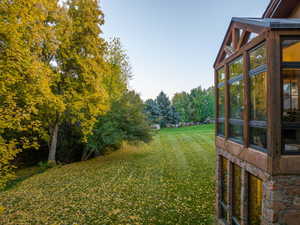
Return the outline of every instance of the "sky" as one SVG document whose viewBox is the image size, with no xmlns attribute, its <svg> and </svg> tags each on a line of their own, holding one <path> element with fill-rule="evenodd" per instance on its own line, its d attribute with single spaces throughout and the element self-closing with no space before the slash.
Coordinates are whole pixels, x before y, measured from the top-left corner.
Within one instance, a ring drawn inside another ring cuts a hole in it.
<svg viewBox="0 0 300 225">
<path fill-rule="evenodd" d="M 144 100 L 156 97 L 160 91 L 164 91 L 171 99 L 175 92 L 189 91 L 194 88 L 201 86 L 205 88 L 212 86 L 214 77 L 213 65 L 214 61 L 232 17 L 261 17 L 270 0 L 151 0 L 100 0 L 100 4 L 105 16 L 105 24 L 102 28 L 104 33 L 103 36 L 107 39 L 111 37 L 119 37 L 130 59 L 133 74 L 133 78 L 130 82 L 130 87 L 138 92 Z"/>
</svg>

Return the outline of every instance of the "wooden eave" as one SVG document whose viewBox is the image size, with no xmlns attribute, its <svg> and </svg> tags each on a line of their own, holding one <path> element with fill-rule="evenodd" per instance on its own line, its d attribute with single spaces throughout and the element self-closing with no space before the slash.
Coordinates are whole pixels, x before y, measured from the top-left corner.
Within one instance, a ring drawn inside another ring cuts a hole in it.
<svg viewBox="0 0 300 225">
<path fill-rule="evenodd" d="M 225 47 L 232 43 L 232 47 L 234 48 L 234 53 L 233 51 L 232 55 L 239 50 L 242 46 L 246 44 L 248 40 L 251 33 L 255 33 L 259 35 L 263 33 L 268 30 L 269 30 L 269 28 L 256 25 L 248 24 L 239 22 L 232 20 L 227 30 L 226 34 L 224 38 L 221 46 L 218 52 L 216 59 L 214 63 L 214 68 L 216 68 L 224 59 L 225 54 L 226 56 L 226 51 Z M 241 35 L 239 34 L 239 30 L 243 30 L 242 31 Z"/>
<path fill-rule="evenodd" d="M 265 18 L 287 18 L 292 12 L 295 7 L 299 4 L 299 0 L 272 0 L 269 4 L 262 17 Z"/>
</svg>

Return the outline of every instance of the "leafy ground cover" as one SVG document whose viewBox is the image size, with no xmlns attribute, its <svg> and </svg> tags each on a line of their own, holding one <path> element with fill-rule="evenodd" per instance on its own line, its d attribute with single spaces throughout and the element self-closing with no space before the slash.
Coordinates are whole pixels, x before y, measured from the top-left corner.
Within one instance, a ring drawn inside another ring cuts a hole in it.
<svg viewBox="0 0 300 225">
<path fill-rule="evenodd" d="M 215 157 L 213 141 L 214 132 L 212 124 L 192 127 L 173 129 L 165 129 L 157 133 L 153 141 L 147 145 L 132 146 L 126 145 L 120 150 L 107 156 L 96 158 L 92 160 L 53 168 L 29 177 L 3 192 L 0 193 L 0 204 L 6 208 L 0 217 L 0 224 L 25 224 L 52 224 L 85 224 L 151 224 L 160 225 L 175 224 L 204 225 L 213 224 L 214 200 L 214 171 Z"/>
</svg>

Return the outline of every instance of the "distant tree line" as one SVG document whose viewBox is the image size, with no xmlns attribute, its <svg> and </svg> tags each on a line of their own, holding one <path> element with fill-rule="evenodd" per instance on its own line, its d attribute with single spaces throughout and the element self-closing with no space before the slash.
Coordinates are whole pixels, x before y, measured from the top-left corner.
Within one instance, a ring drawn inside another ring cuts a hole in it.
<svg viewBox="0 0 300 225">
<path fill-rule="evenodd" d="M 168 97 L 164 92 L 160 92 L 156 99 L 149 99 L 145 101 L 145 112 L 152 124 L 158 124 L 162 127 L 165 127 L 169 125 L 175 125 L 180 123 L 197 122 L 203 122 L 209 119 L 214 118 L 214 91 L 212 87 L 205 89 L 201 87 L 193 89 L 188 93 L 186 92 L 176 93 L 171 100 Z"/>
</svg>

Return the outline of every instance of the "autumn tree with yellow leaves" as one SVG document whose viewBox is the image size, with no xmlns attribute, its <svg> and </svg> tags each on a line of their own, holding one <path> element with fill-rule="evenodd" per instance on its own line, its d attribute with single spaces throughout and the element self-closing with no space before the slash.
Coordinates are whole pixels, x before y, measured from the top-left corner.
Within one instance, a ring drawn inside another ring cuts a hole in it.
<svg viewBox="0 0 300 225">
<path fill-rule="evenodd" d="M 26 149 L 38 147 L 38 140 L 47 140 L 49 148 L 49 155 L 48 160 L 55 163 L 56 159 L 57 137 L 61 123 L 66 121 L 77 125 L 83 134 L 82 141 L 86 141 L 86 137 L 90 134 L 98 116 L 104 114 L 109 108 L 110 104 L 107 91 L 120 88 L 117 82 L 107 83 L 112 75 L 115 69 L 104 56 L 108 50 L 106 42 L 100 36 L 102 32 L 100 27 L 104 22 L 103 14 L 97 0 L 69 0 L 62 5 L 56 0 L 2 0 L 0 4 L 0 147 L 0 188 L 12 177 L 12 167 L 11 162 L 19 151 Z"/>
<path fill-rule="evenodd" d="M 17 153 L 23 149 L 34 148 L 38 147 L 37 139 L 45 136 L 41 121 L 38 115 L 40 110 L 48 105 L 54 105 L 57 100 L 51 89 L 53 75 L 53 71 L 41 60 L 44 45 L 48 45 L 47 49 L 51 50 L 52 46 L 47 41 L 52 32 L 52 28 L 44 22 L 51 18 L 56 9 L 55 1 L 21 0 L 12 1 L 8 0 L 0 1 L 0 107 L 0 188 L 4 185 L 7 180 L 11 179 L 13 175 L 11 171 L 13 167 L 9 162 L 15 157 Z"/>
</svg>

